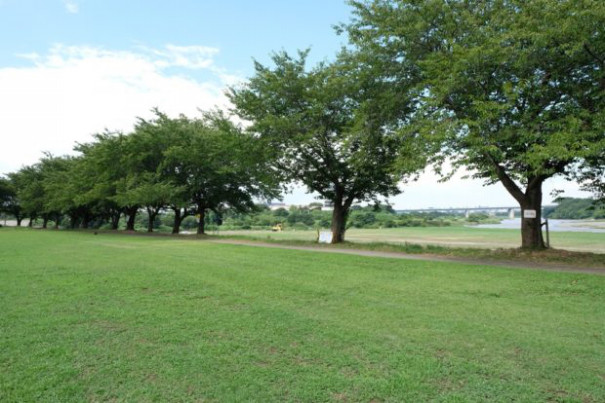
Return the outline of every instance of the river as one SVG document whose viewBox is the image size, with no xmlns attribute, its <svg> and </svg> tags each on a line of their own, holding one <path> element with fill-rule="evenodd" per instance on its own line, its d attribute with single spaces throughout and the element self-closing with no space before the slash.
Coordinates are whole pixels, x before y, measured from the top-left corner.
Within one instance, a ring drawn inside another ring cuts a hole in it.
<svg viewBox="0 0 605 403">
<path fill-rule="evenodd" d="M 605 233 L 605 221 L 601 220 L 597 221 L 593 220 L 572 220 L 550 219 L 548 221 L 550 231 L 586 232 Z M 521 229 L 521 218 L 516 218 L 514 219 L 507 219 L 503 220 L 498 224 L 482 224 L 469 227 L 476 228 L 489 228 L 512 229 Z"/>
</svg>

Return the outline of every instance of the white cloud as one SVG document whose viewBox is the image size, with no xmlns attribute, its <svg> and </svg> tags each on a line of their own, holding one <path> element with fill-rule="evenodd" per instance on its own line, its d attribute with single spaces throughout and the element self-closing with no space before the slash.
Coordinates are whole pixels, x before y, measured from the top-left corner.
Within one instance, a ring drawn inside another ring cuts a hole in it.
<svg viewBox="0 0 605 403">
<path fill-rule="evenodd" d="M 158 67 L 181 67 L 191 69 L 203 69 L 213 67 L 213 57 L 218 53 L 218 49 L 212 47 L 198 46 L 184 46 L 166 45 L 165 49 L 151 49 L 145 47 L 141 48 L 158 57 L 157 63 Z"/>
<path fill-rule="evenodd" d="M 191 116 L 198 115 L 198 108 L 209 109 L 227 105 L 224 89 L 228 81 L 214 64 L 212 58 L 219 50 L 212 48 L 167 46 L 163 49 L 151 49 L 132 51 L 115 51 L 83 46 L 54 45 L 46 54 L 29 54 L 21 56 L 33 62 L 31 66 L 20 68 L 0 68 L 0 84 L 3 94 L 0 98 L 0 133 L 2 146 L 0 153 L 0 173 L 14 171 L 22 166 L 36 162 L 44 150 L 59 155 L 71 152 L 75 142 L 86 142 L 91 140 L 91 135 L 106 129 L 127 131 L 131 130 L 137 116 L 149 117 L 151 108 L 156 107 L 172 116 L 182 113 Z M 167 71 L 168 67 L 175 68 L 204 69 L 211 74 L 209 81 L 202 81 L 180 75 L 173 70 Z"/>
<path fill-rule="evenodd" d="M 79 4 L 72 0 L 64 0 L 63 3 L 68 13 L 75 14 L 77 14 L 79 11 Z"/>
</svg>

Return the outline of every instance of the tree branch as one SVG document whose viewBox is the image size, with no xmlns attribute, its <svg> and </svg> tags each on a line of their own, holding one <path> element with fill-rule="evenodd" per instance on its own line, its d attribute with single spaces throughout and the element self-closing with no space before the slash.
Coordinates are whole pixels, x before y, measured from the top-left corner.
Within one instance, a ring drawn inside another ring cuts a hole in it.
<svg viewBox="0 0 605 403">
<path fill-rule="evenodd" d="M 490 155 L 487 152 L 486 155 L 487 159 L 491 162 L 494 167 L 496 174 L 506 189 L 515 199 L 521 205 L 525 199 L 525 195 L 521 189 L 517 185 L 510 177 L 502 166 Z"/>
</svg>

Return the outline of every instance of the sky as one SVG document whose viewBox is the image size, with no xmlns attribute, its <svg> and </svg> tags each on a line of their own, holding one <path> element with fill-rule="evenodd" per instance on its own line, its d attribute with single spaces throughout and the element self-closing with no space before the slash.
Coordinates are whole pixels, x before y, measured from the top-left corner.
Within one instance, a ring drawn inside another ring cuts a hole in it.
<svg viewBox="0 0 605 403">
<path fill-rule="evenodd" d="M 350 20 L 350 7 L 341 0 L 9 0 L 0 0 L 0 174 L 16 171 L 22 166 L 33 164 L 47 151 L 55 155 L 73 154 L 74 144 L 92 141 L 92 134 L 108 130 L 130 131 L 138 117 L 148 118 L 155 106 L 172 117 L 182 113 L 195 118 L 199 109 L 230 108 L 224 93 L 227 87 L 243 82 L 254 74 L 254 60 L 269 65 L 272 52 L 284 50 L 290 52 L 310 48 L 309 66 L 331 58 L 347 42 L 346 37 L 336 35 L 333 25 Z M 395 208 L 404 209 L 492 206 L 515 206 L 515 202 L 500 185 L 484 187 L 480 181 L 462 179 L 463 172 L 444 184 L 429 169 L 416 182 L 402 186 L 403 193 L 388 200 Z M 544 187 L 546 205 L 552 202 L 552 189 L 564 189 L 566 196 L 587 197 L 591 194 L 579 192 L 575 184 L 561 180 L 549 180 Z M 284 197 L 286 204 L 306 204 L 316 200 L 302 188 L 297 187 Z"/>
</svg>

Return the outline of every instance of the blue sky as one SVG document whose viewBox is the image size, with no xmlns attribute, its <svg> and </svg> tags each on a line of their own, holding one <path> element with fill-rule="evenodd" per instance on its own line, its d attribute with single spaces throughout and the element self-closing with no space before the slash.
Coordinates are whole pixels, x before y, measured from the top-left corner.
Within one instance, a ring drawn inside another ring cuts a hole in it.
<svg viewBox="0 0 605 403">
<path fill-rule="evenodd" d="M 253 74 L 253 59 L 269 64 L 271 52 L 282 50 L 293 52 L 311 47 L 310 64 L 331 59 L 347 39 L 334 33 L 333 25 L 349 20 L 351 9 L 343 0 L 175 0 L 0 0 L 0 135 L 2 142 L 0 153 L 0 173 L 7 173 L 36 162 L 45 150 L 57 155 L 70 153 L 75 143 L 90 141 L 91 135 L 105 129 L 129 131 L 138 116 L 147 117 L 154 106 L 171 115 L 184 114 L 195 116 L 198 108 L 229 107 L 223 93 L 227 86 L 243 81 Z M 480 182 L 460 179 L 460 174 L 448 183 L 440 184 L 430 170 L 416 182 L 406 186 L 404 194 L 390 200 L 396 208 L 461 207 L 515 205 L 514 200 L 498 185 L 483 188 Z M 545 202 L 551 201 L 548 193 L 554 188 L 566 189 L 567 196 L 581 195 L 573 184 L 558 180 L 548 182 L 545 188 Z M 284 198 L 286 203 L 301 204 L 313 201 L 313 197 L 298 188 Z"/>
<path fill-rule="evenodd" d="M 271 51 L 283 49 L 290 51 L 311 47 L 314 60 L 331 57 L 340 46 L 346 42 L 346 38 L 337 36 L 332 27 L 336 23 L 349 20 L 350 7 L 340 0 L 183 0 L 169 1 L 147 0 L 36 0 L 0 0 L 0 63 L 25 66 L 25 61 L 14 55 L 46 51 L 54 44 L 82 45 L 117 50 L 131 50 L 141 46 L 156 48 L 169 44 L 184 46 L 201 45 L 220 49 L 214 61 L 232 72 L 247 75 L 252 73 L 252 58 L 266 62 Z"/>
</svg>

